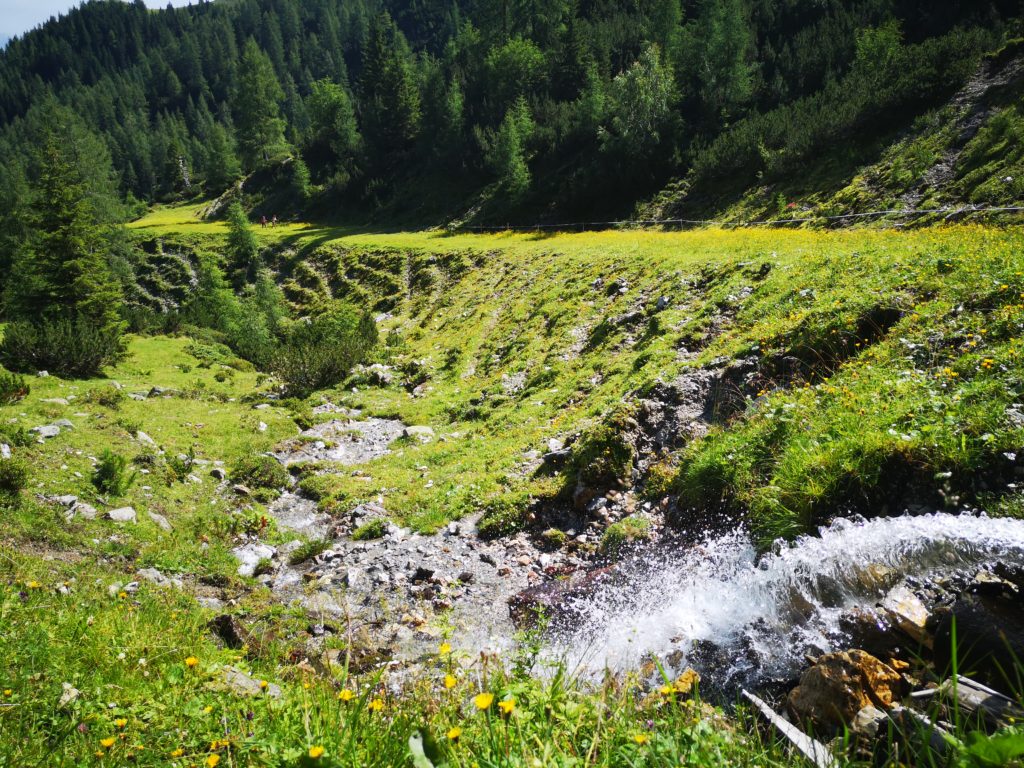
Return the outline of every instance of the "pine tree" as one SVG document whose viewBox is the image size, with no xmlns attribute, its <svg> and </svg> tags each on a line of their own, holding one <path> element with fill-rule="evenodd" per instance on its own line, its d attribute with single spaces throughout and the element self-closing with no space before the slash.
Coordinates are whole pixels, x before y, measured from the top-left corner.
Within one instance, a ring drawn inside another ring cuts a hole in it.
<svg viewBox="0 0 1024 768">
<path fill-rule="evenodd" d="M 247 282 L 253 280 L 262 266 L 259 245 L 246 214 L 240 203 L 236 201 L 230 205 L 227 216 L 229 228 L 227 252 L 231 267 L 239 282 Z"/>
<path fill-rule="evenodd" d="M 280 113 L 280 103 L 285 97 L 270 60 L 251 38 L 246 44 L 240 66 L 238 82 L 233 101 L 236 129 L 243 166 L 246 171 L 253 171 L 288 152 L 284 136 L 285 125 Z"/>
<path fill-rule="evenodd" d="M 512 200 L 518 200 L 526 193 L 531 183 L 531 177 L 527 162 L 526 145 L 536 128 L 524 97 L 520 97 L 507 112 L 495 137 L 489 157 L 492 167 L 499 175 L 499 184 Z"/>
</svg>

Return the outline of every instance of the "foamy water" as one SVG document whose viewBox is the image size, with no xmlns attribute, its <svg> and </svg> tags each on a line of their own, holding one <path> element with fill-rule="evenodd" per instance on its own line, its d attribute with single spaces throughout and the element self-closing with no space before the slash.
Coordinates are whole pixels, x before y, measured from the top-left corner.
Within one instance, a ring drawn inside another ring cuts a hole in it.
<svg viewBox="0 0 1024 768">
<path fill-rule="evenodd" d="M 749 536 L 742 530 L 709 539 L 698 546 L 670 551 L 663 547 L 641 551 L 622 564 L 620 575 L 574 606 L 572 626 L 556 629 L 552 652 L 577 669 L 596 675 L 607 669 L 621 671 L 636 668 L 653 654 L 676 674 L 690 664 L 715 676 L 717 686 L 747 685 L 792 674 L 802 667 L 804 654 L 830 651 L 840 638 L 839 617 L 854 608 L 873 607 L 895 581 L 907 575 L 926 577 L 971 570 L 991 560 L 1024 565 L 1024 521 L 937 513 L 931 515 L 870 520 L 839 520 L 816 536 L 806 536 L 759 559 Z"/>
</svg>

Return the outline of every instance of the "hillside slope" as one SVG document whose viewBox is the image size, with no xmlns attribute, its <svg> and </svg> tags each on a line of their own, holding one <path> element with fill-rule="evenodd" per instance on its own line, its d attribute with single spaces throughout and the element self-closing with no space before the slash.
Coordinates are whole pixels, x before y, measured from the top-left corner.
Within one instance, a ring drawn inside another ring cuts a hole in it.
<svg viewBox="0 0 1024 768">
<path fill-rule="evenodd" d="M 139 765 L 406 765 L 409 733 L 422 728 L 444 737 L 458 765 L 489 756 L 495 765 L 514 765 L 503 740 L 514 725 L 524 764 L 580 760 L 579 744 L 600 734 L 592 765 L 675 765 L 684 751 L 697 765 L 780 764 L 786 756 L 739 720 L 691 701 L 693 675 L 652 694 L 653 667 L 592 685 L 565 672 L 533 678 L 537 634 L 516 645 L 509 615 L 529 618 L 532 600 L 625 555 L 638 540 L 664 538 L 678 548 L 741 522 L 766 544 L 855 511 L 871 516 L 980 506 L 991 514 L 1019 515 L 1024 399 L 1020 341 L 1024 312 L 1020 232 L 961 226 L 916 231 L 616 233 L 470 236 L 421 233 L 376 235 L 298 224 L 257 231 L 261 244 L 298 310 L 329 294 L 375 308 L 383 341 L 375 364 L 305 401 L 280 399 L 276 385 L 204 333 L 133 338 L 129 357 L 102 381 L 31 378 L 0 410 L 0 439 L 14 458 L 0 460 L 2 606 L 8 623 L 0 643 L 7 665 L 0 756 L 13 764 L 104 765 L 123 758 Z M 132 227 L 157 271 L 179 287 L 159 295 L 155 277 L 143 283 L 158 307 L 171 307 L 199 254 L 223 249 L 226 228 L 180 208 L 159 210 Z M 106 449 L 126 458 L 139 475 L 127 489 L 105 492 L 94 480 Z M 538 588 L 507 604 L 509 591 Z"/>
</svg>

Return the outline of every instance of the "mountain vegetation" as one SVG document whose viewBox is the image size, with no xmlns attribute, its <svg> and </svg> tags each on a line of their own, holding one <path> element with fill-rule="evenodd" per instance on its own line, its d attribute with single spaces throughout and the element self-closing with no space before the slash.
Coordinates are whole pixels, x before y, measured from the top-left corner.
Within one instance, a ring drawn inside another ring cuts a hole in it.
<svg viewBox="0 0 1024 768">
<path fill-rule="evenodd" d="M 76 114 L 81 127 L 107 148 L 120 192 L 146 202 L 220 195 L 245 174 L 263 174 L 264 183 L 293 188 L 294 194 L 272 195 L 268 208 L 283 215 L 299 210 L 410 221 L 590 219 L 625 216 L 672 181 L 684 179 L 684 209 L 709 213 L 745 190 L 792 176 L 804 163 L 825 155 L 842 164 L 855 161 L 941 104 L 970 78 L 982 56 L 1019 32 L 1019 5 L 1008 0 L 935 4 L 919 0 L 648 0 L 633 4 L 556 0 L 524 5 L 495 0 L 408 3 L 403 0 L 237 0 L 150 12 L 143 3 L 98 0 L 11 41 L 0 54 L 0 166 L 5 194 L 12 195 L 34 171 L 23 161 L 56 105 Z"/>
</svg>

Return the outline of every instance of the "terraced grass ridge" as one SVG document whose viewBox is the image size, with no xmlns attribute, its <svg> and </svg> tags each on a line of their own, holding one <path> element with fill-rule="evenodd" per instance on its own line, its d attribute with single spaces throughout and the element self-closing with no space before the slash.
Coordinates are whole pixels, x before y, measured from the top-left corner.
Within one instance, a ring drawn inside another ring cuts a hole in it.
<svg viewBox="0 0 1024 768">
<path fill-rule="evenodd" d="M 1021 515 L 1016 454 L 1024 445 L 1024 382 L 1021 361 L 1024 314 L 1024 236 L 1017 230 L 955 225 L 918 230 L 618 232 L 539 235 L 378 234 L 294 224 L 255 231 L 296 313 L 326 297 L 344 298 L 377 313 L 386 381 L 360 370 L 343 385 L 300 402 L 276 399 L 274 381 L 206 339 L 133 336 L 127 360 L 96 381 L 31 377 L 28 397 L 0 407 L 0 439 L 28 471 L 28 489 L 2 503 L 0 677 L 0 763 L 12 765 L 283 765 L 411 765 L 407 737 L 417 728 L 440 742 L 449 766 L 789 765 L 787 753 L 748 724 L 742 709 L 728 715 L 703 703 L 686 682 L 651 691 L 638 678 L 587 684 L 566 668 L 530 675 L 537 639 L 526 636 L 512 659 L 452 652 L 440 625 L 437 650 L 413 679 L 350 668 L 351 636 L 342 630 L 324 640 L 338 663 L 314 667 L 296 653 L 314 624 L 304 612 L 276 604 L 269 589 L 238 573 L 230 550 L 246 532 L 283 542 L 266 510 L 275 488 L 230 492 L 209 474 L 222 468 L 234 482 L 248 460 L 330 416 L 321 403 L 433 429 L 435 440 L 400 439 L 389 454 L 357 467 L 304 466 L 294 470 L 300 489 L 332 515 L 364 502 L 382 503 L 390 520 L 425 533 L 481 512 L 480 535 L 498 537 L 523 530 L 552 539 L 568 515 L 583 514 L 589 494 L 621 490 L 661 505 L 683 530 L 744 522 L 763 544 L 808 532 L 838 515 L 979 507 L 994 515 Z M 156 210 L 131 226 L 149 255 L 139 271 L 137 303 L 173 307 L 201 254 L 221 251 L 227 230 L 184 206 Z M 255 631 L 240 649 L 216 645 L 206 627 L 214 612 L 196 601 L 216 592 Z M 138 477 L 117 499 L 102 494 L 91 480 L 105 449 L 129 459 Z M 694 413 L 692 428 L 660 431 L 651 402 Z M 248 699 L 223 688 L 228 666 L 256 685 Z M 147 567 L 182 582 L 183 588 L 135 580 Z M 104 512 L 128 506 L 138 513 L 135 525 L 105 518 Z M 58 435 L 40 442 L 29 429 L 66 420 Z M 637 521 L 619 529 L 608 550 L 646 528 Z M 97 510 L 95 515 L 74 514 L 67 495 Z"/>
</svg>

